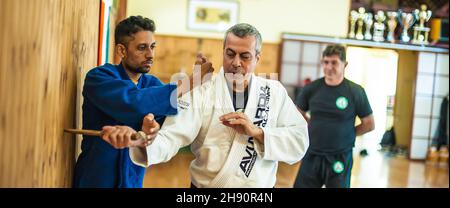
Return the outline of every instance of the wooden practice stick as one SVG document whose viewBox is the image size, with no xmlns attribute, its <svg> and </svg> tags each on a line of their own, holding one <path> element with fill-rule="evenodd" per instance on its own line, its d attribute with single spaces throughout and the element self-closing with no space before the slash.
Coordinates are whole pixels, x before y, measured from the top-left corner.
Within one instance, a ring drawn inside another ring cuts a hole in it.
<svg viewBox="0 0 450 208">
<path fill-rule="evenodd" d="M 102 136 L 102 132 L 100 131 L 92 130 L 74 129 L 64 129 L 65 132 L 75 134 L 79 134 L 92 136 L 96 136 L 100 137 Z M 131 136 L 131 140 L 135 140 L 144 139 L 145 141 L 146 135 L 144 132 L 140 131 L 136 133 L 135 133 Z"/>
</svg>

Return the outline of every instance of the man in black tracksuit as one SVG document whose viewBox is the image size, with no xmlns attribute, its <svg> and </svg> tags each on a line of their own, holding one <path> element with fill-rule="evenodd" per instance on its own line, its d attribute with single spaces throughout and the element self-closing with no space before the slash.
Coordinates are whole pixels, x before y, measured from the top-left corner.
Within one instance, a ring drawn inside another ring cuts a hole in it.
<svg viewBox="0 0 450 208">
<path fill-rule="evenodd" d="M 323 186 L 330 188 L 349 188 L 352 165 L 353 160 L 352 151 L 356 137 L 374 129 L 374 121 L 371 108 L 364 90 L 361 86 L 350 81 L 344 78 L 344 70 L 347 65 L 345 47 L 338 45 L 333 45 L 327 47 L 323 53 L 322 58 L 322 65 L 324 72 L 324 77 L 313 82 L 303 88 L 298 97 L 296 103 L 300 111 L 308 122 L 309 126 L 310 144 L 308 151 L 302 161 L 299 172 L 294 187 L 303 188 L 307 187 L 312 188 L 319 188 Z M 360 119 L 362 123 L 355 127 L 355 119 L 357 115 Z M 310 118 L 305 112 L 310 111 Z"/>
</svg>

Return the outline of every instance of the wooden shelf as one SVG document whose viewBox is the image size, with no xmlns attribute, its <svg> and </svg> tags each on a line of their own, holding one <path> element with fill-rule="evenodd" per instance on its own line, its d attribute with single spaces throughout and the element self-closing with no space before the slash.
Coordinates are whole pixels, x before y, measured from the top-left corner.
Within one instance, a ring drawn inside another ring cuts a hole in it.
<svg viewBox="0 0 450 208">
<path fill-rule="evenodd" d="M 283 33 L 282 38 L 285 40 L 297 40 L 317 42 L 333 43 L 340 44 L 355 46 L 371 47 L 378 48 L 404 50 L 416 51 L 425 52 L 446 53 L 450 52 L 448 48 L 435 47 L 431 46 L 421 45 L 403 44 L 399 43 L 379 42 L 351 39 L 342 38 L 307 35 L 287 33 Z"/>
</svg>

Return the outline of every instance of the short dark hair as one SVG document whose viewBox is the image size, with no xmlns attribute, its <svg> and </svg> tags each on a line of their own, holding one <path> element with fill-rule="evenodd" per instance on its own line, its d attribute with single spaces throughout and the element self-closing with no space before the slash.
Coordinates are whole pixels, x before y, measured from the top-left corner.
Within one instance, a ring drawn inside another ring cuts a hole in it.
<svg viewBox="0 0 450 208">
<path fill-rule="evenodd" d="M 155 24 L 153 20 L 140 16 L 131 16 L 123 20 L 116 26 L 115 31 L 115 44 L 122 44 L 126 46 L 130 40 L 133 40 L 133 35 L 141 31 L 149 31 L 154 32 L 156 28 L 155 29 Z"/>
<path fill-rule="evenodd" d="M 345 46 L 338 44 L 334 44 L 336 45 L 331 45 L 327 46 L 325 50 L 323 52 L 322 57 L 328 57 L 334 55 L 338 55 L 341 61 L 346 62 L 346 50 Z"/>
<path fill-rule="evenodd" d="M 255 50 L 256 48 L 256 54 L 259 54 L 261 50 L 262 44 L 262 38 L 260 32 L 253 26 L 249 24 L 245 23 L 241 23 L 233 26 L 226 31 L 224 41 L 224 48 L 225 46 L 226 40 L 229 33 L 231 33 L 238 37 L 243 38 L 247 36 L 255 36 L 256 42 Z"/>
</svg>

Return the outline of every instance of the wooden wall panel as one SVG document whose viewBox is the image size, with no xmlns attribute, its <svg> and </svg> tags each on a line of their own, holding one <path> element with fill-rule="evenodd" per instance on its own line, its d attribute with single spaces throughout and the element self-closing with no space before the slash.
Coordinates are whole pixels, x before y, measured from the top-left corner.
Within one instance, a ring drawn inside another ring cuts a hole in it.
<svg viewBox="0 0 450 208">
<path fill-rule="evenodd" d="M 64 128 L 73 127 L 75 122 L 77 82 L 84 74 L 96 64 L 98 33 L 99 1 L 86 0 L 72 1 L 46 0 L 33 1 L 25 0 L 1 0 L 0 5 L 0 23 L 1 27 L 0 40 L 2 47 L 0 47 L 0 175 L 0 187 L 70 187 L 72 183 L 75 145 L 74 136 L 62 133 Z"/>
<path fill-rule="evenodd" d="M 222 65 L 223 53 L 223 41 L 216 39 L 195 38 L 189 37 L 183 37 L 160 35 L 156 35 L 157 47 L 155 54 L 155 64 L 150 73 L 155 75 L 165 82 L 170 81 L 171 75 L 180 72 L 184 72 L 187 74 L 191 74 L 197 52 L 200 51 L 207 56 L 212 63 L 217 73 Z M 256 69 L 255 73 L 278 73 L 279 44 L 263 43 L 262 52 L 262 57 Z"/>
<path fill-rule="evenodd" d="M 415 92 L 416 81 L 417 71 L 417 61 L 418 57 L 417 52 L 400 50 L 398 52 L 399 54 L 396 91 L 394 110 L 394 123 L 396 139 L 396 144 L 402 146 L 409 148 L 411 143 L 412 135 L 413 120 Z"/>
</svg>

